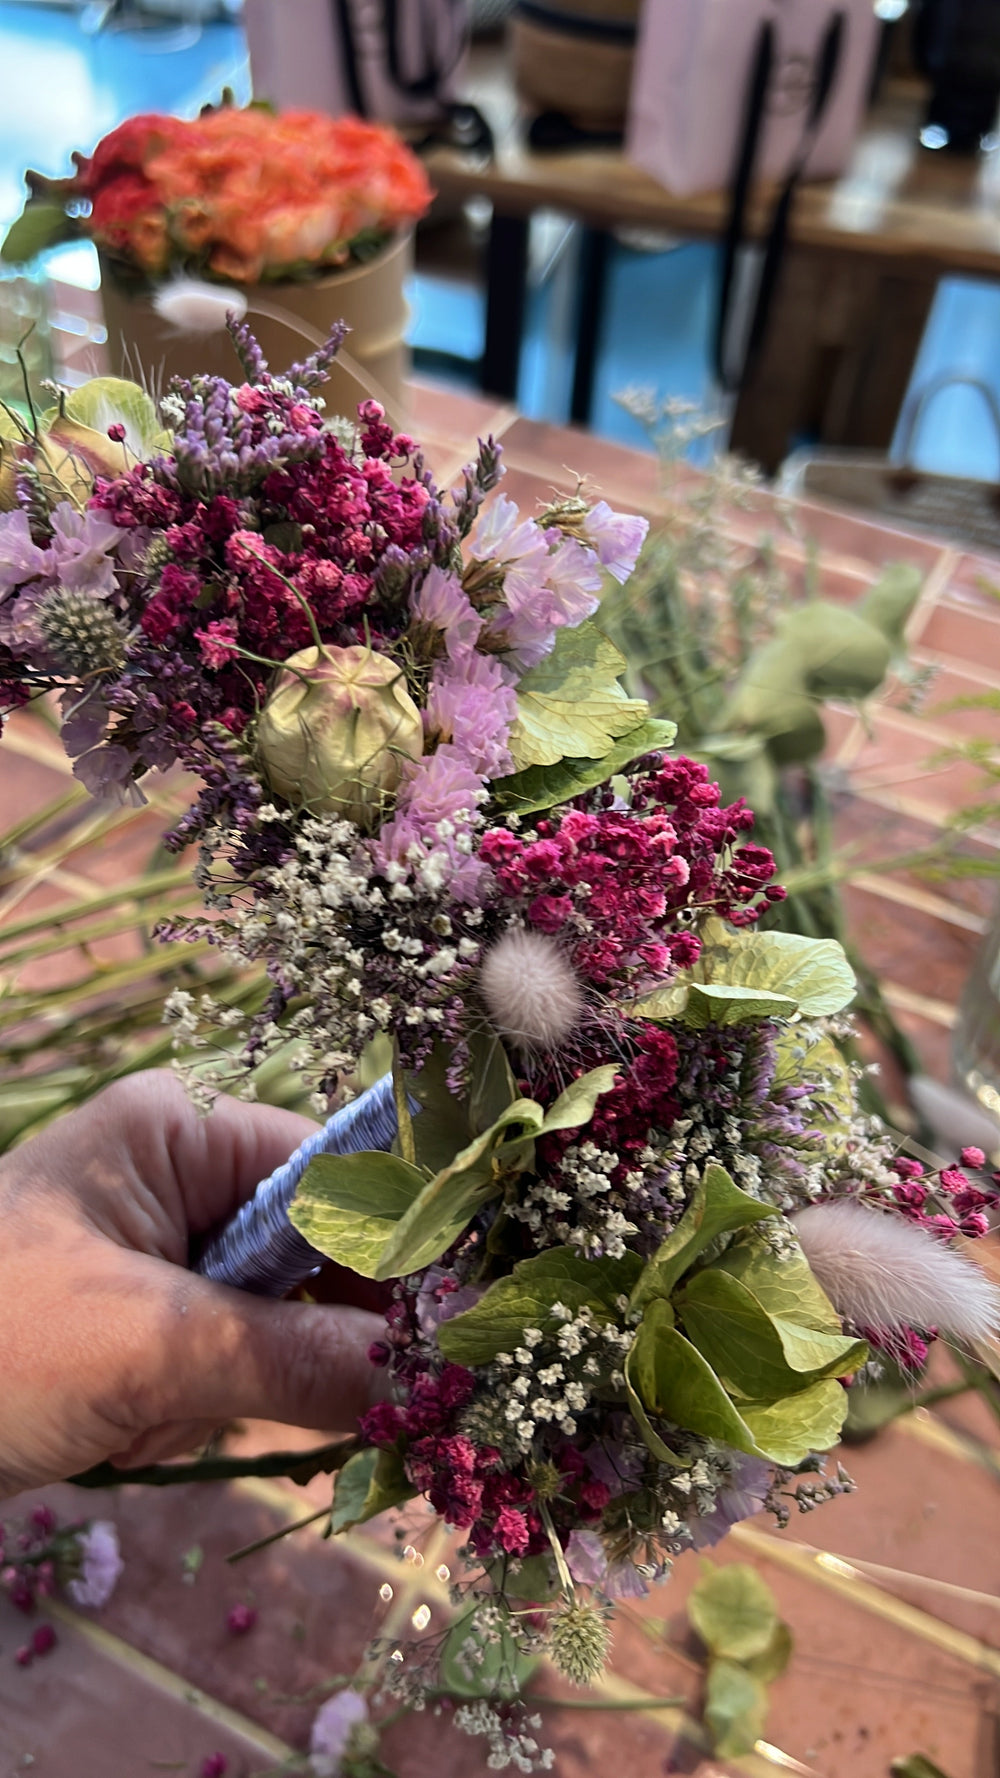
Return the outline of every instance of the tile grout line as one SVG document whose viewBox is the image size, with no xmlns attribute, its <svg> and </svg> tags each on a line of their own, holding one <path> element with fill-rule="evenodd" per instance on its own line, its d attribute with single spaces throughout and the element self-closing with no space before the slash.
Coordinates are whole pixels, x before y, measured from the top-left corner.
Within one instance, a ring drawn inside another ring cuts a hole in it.
<svg viewBox="0 0 1000 1778">
<path fill-rule="evenodd" d="M 261 1726 L 211 1695 L 111 1631 L 56 1600 L 48 1600 L 47 1609 L 57 1621 L 77 1635 L 97 1653 L 140 1678 L 163 1694 L 187 1705 L 207 1721 L 249 1742 L 254 1751 L 281 1761 L 294 1757 L 296 1750 Z"/>
<path fill-rule="evenodd" d="M 917 1409 L 900 1417 L 895 1423 L 900 1432 L 957 1461 L 982 1468 L 1000 1481 L 1000 1454 L 970 1434 L 961 1432 L 949 1425 L 938 1415 L 926 1410 Z"/>
<path fill-rule="evenodd" d="M 948 902 L 931 891 L 921 889 L 902 880 L 896 881 L 890 873 L 870 873 L 861 869 L 845 880 L 845 886 L 858 889 L 873 896 L 930 916 L 941 922 L 980 936 L 985 933 L 990 923 L 986 918 L 969 909 Z"/>
<path fill-rule="evenodd" d="M 905 626 L 907 648 L 916 646 L 927 627 L 953 576 L 961 558 L 961 552 L 953 546 L 945 545 L 926 575 L 916 603 Z"/>
<path fill-rule="evenodd" d="M 846 1599 L 860 1609 L 881 1618 L 970 1666 L 1000 1679 L 1000 1652 L 967 1633 L 954 1628 L 929 1612 L 904 1602 L 867 1580 L 851 1579 L 821 1564 L 823 1556 L 832 1562 L 839 1560 L 830 1552 L 813 1552 L 806 1546 L 781 1542 L 780 1538 L 753 1529 L 744 1523 L 731 1528 L 730 1537 L 756 1555 Z"/>
</svg>

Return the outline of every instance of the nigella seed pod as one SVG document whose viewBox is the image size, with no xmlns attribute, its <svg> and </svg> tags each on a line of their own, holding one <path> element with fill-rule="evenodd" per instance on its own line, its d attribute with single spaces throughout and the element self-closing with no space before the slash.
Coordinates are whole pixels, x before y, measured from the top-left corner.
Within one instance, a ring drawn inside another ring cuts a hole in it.
<svg viewBox="0 0 1000 1778">
<path fill-rule="evenodd" d="M 257 755 L 270 791 L 310 813 L 339 815 L 367 831 L 377 826 L 388 797 L 399 787 L 407 760 L 420 759 L 423 751 L 423 717 L 407 691 L 404 674 L 396 662 L 363 646 L 303 649 L 287 660 L 261 713 L 257 729 Z"/>
</svg>

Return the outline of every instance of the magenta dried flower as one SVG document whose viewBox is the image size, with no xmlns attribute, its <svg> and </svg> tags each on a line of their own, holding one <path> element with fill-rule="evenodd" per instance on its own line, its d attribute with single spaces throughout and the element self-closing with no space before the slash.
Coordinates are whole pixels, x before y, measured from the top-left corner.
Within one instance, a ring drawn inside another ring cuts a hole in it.
<svg viewBox="0 0 1000 1778">
<path fill-rule="evenodd" d="M 33 1654 L 40 1657 L 45 1656 L 57 1645 L 57 1635 L 53 1626 L 47 1622 L 38 1626 L 33 1633 L 31 1640 L 31 1646 Z"/>
<path fill-rule="evenodd" d="M 231 1635 L 240 1636 L 249 1633 L 256 1626 L 258 1615 L 256 1609 L 242 1602 L 237 1602 L 227 1611 L 226 1626 Z"/>
</svg>

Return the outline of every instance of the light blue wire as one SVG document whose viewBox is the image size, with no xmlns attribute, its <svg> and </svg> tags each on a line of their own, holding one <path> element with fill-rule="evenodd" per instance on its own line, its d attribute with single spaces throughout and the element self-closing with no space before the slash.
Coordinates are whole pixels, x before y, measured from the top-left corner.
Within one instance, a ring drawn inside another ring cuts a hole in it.
<svg viewBox="0 0 1000 1778">
<path fill-rule="evenodd" d="M 324 1127 L 304 1141 L 285 1164 L 258 1185 L 254 1195 L 222 1230 L 208 1242 L 194 1269 L 209 1278 L 261 1295 L 279 1297 L 317 1273 L 325 1258 L 292 1226 L 287 1214 L 298 1184 L 310 1160 L 321 1154 L 347 1154 L 370 1150 L 389 1151 L 398 1131 L 392 1076 L 388 1075 L 333 1115 Z"/>
</svg>

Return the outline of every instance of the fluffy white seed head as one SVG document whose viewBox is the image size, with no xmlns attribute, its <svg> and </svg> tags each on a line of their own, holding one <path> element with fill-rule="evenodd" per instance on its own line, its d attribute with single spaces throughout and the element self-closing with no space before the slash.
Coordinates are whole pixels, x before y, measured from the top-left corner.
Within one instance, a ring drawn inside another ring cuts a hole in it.
<svg viewBox="0 0 1000 1778">
<path fill-rule="evenodd" d="M 572 967 L 556 940 L 544 934 L 513 928 L 504 934 L 488 952 L 481 969 L 481 990 L 491 1020 L 498 1032 L 520 1048 L 551 1049 L 563 1044 L 580 1024 L 585 997 Z"/>
<path fill-rule="evenodd" d="M 933 1328 L 968 1341 L 983 1340 L 1000 1331 L 1000 1293 L 978 1266 L 928 1232 L 892 1214 L 876 1212 L 853 1201 L 844 1200 L 805 1208 L 792 1219 L 810 1267 L 840 1315 L 860 1326 L 886 1331 L 908 1325 Z"/>
<path fill-rule="evenodd" d="M 247 298 L 244 292 L 236 288 L 219 286 L 191 277 L 179 277 L 159 287 L 153 298 L 154 308 L 160 317 L 181 332 L 192 334 L 208 334 L 224 330 L 228 313 L 235 313 L 237 320 L 243 320 L 247 311 Z"/>
</svg>

